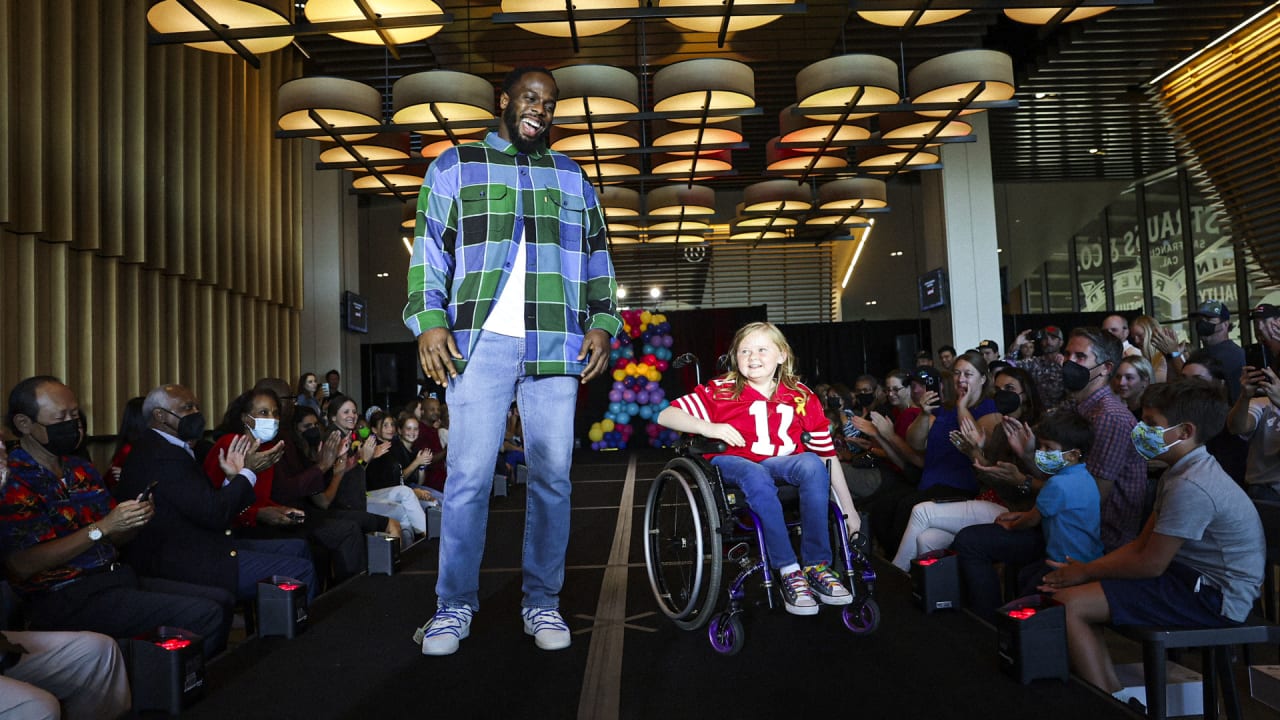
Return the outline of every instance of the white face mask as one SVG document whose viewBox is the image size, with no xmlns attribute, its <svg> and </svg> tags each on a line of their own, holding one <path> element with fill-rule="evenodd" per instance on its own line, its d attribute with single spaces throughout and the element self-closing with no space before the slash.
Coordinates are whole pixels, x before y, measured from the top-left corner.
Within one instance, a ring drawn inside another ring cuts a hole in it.
<svg viewBox="0 0 1280 720">
<path fill-rule="evenodd" d="M 261 443 L 270 442 L 277 437 L 279 421 L 271 418 L 255 418 L 253 426 L 248 428 L 255 438 Z"/>
</svg>

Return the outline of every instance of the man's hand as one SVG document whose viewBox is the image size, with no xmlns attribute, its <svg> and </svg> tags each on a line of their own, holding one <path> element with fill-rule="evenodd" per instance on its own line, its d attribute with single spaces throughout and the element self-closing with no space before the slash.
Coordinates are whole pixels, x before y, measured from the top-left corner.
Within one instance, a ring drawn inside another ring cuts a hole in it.
<svg viewBox="0 0 1280 720">
<path fill-rule="evenodd" d="M 925 414 L 931 414 L 941 406 L 941 397 L 937 391 L 927 391 L 920 397 L 920 406 Z"/>
<path fill-rule="evenodd" d="M 1024 513 L 1020 512 L 1005 512 L 995 518 L 994 523 L 1008 530 L 1013 529 L 1014 524 L 1023 517 Z"/>
<path fill-rule="evenodd" d="M 96 523 L 106 536 L 118 536 L 134 530 L 144 525 L 151 520 L 154 514 L 154 504 L 149 501 L 126 500 L 120 503 L 101 520 Z"/>
<path fill-rule="evenodd" d="M 257 511 L 257 523 L 275 526 L 291 526 L 301 523 L 305 518 L 305 514 L 300 510 L 283 506 L 264 506 Z"/>
<path fill-rule="evenodd" d="M 443 387 L 447 387 L 449 378 L 458 376 L 453 360 L 462 358 L 451 332 L 448 328 L 430 328 L 418 336 L 418 347 L 419 359 L 425 373 L 434 381 Z"/>
<path fill-rule="evenodd" d="M 253 438 L 245 436 L 237 436 L 226 449 L 220 449 L 218 457 L 220 468 L 228 479 L 240 474 L 245 467 L 246 457 L 250 450 L 257 443 Z"/>
<path fill-rule="evenodd" d="M 1065 564 L 1050 559 L 1046 559 L 1047 564 L 1056 569 L 1045 575 L 1042 582 L 1038 589 L 1044 592 L 1051 593 L 1061 589 L 1085 583 L 1091 579 L 1085 569 L 1085 565 L 1068 556 Z"/>
<path fill-rule="evenodd" d="M 581 349 L 577 359 L 580 362 L 587 360 L 587 365 L 581 375 L 581 383 L 585 384 L 599 375 L 607 368 L 610 351 L 610 337 L 605 331 L 598 329 L 591 329 L 585 334 Z"/>
<path fill-rule="evenodd" d="M 245 466 L 256 473 L 271 467 L 282 458 L 285 449 L 284 442 L 279 442 L 272 448 L 268 450 L 255 450 L 247 454 L 245 460 Z M 245 436 L 251 438 L 251 436 Z"/>
<path fill-rule="evenodd" d="M 1272 369 L 1268 367 L 1264 367 L 1259 373 L 1262 377 L 1257 383 L 1257 387 L 1261 387 L 1274 406 L 1280 407 L 1280 379 Z"/>
</svg>

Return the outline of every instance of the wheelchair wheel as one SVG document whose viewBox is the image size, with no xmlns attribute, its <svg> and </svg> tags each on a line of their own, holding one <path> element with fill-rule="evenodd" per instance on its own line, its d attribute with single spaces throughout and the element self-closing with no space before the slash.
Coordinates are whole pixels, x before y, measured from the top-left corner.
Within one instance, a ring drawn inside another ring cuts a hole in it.
<svg viewBox="0 0 1280 720">
<path fill-rule="evenodd" d="M 721 613 L 714 618 L 708 627 L 708 637 L 713 648 L 717 653 L 728 656 L 736 654 L 740 651 L 745 643 L 745 632 L 741 619 L 737 614 Z"/>
<path fill-rule="evenodd" d="M 653 481 L 645 509 L 645 558 L 651 588 L 662 612 L 684 630 L 695 630 L 707 624 L 718 598 L 722 569 L 722 540 L 719 530 L 720 520 L 711 485 L 698 462 L 685 458 L 677 458 L 668 464 Z"/>
<path fill-rule="evenodd" d="M 867 598 L 859 602 L 854 603 L 844 608 L 842 615 L 842 619 L 847 629 L 856 634 L 864 635 L 872 633 L 877 629 L 880 622 L 880 612 L 877 602 L 872 598 Z"/>
</svg>

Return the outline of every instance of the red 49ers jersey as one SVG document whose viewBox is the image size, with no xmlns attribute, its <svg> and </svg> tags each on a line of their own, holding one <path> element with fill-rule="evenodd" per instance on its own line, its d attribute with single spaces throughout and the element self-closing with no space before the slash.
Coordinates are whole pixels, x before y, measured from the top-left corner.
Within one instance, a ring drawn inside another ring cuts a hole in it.
<svg viewBox="0 0 1280 720">
<path fill-rule="evenodd" d="M 819 399 L 803 384 L 798 386 L 799 393 L 780 385 L 773 398 L 766 398 L 749 385 L 745 385 L 739 398 L 732 399 L 733 382 L 720 378 L 695 388 L 693 392 L 672 401 L 673 405 L 697 418 L 711 422 L 729 424 L 737 430 L 746 442 L 745 447 L 729 447 L 724 454 L 738 456 L 758 462 L 769 457 L 785 456 L 808 450 L 824 457 L 835 456 L 835 451 L 828 424 Z M 802 440 L 804 432 L 810 433 L 808 443 Z"/>
</svg>

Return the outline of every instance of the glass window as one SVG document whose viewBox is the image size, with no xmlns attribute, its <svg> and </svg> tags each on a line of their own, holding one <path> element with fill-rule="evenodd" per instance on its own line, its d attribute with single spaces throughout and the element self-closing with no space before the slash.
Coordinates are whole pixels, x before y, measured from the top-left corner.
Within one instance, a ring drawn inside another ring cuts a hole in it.
<svg viewBox="0 0 1280 720">
<path fill-rule="evenodd" d="M 1104 311 L 1108 309 L 1105 267 L 1104 260 L 1104 223 L 1102 217 L 1098 217 L 1085 226 L 1076 236 L 1077 271 L 1079 307 L 1081 311 L 1088 312 Z"/>
<path fill-rule="evenodd" d="M 1180 179 L 1176 173 L 1145 185 L 1145 227 L 1149 245 L 1154 307 L 1147 312 L 1165 326 L 1171 327 L 1183 338 L 1189 337 L 1189 328 L 1185 320 L 1189 311 L 1184 256 L 1185 251 L 1180 197 L 1179 193 Z"/>
<path fill-rule="evenodd" d="M 1231 337 L 1235 342 L 1240 343 L 1240 323 L 1235 321 L 1239 319 L 1241 310 L 1236 279 L 1236 265 L 1231 233 L 1223 221 L 1221 208 L 1211 207 L 1194 187 L 1190 187 L 1190 219 L 1195 257 L 1194 267 L 1198 297 L 1194 304 L 1211 300 L 1221 301 L 1230 309 L 1233 318 Z"/>
<path fill-rule="evenodd" d="M 1051 254 L 1045 263 L 1046 277 L 1049 293 L 1049 305 L 1046 312 L 1072 312 L 1075 289 L 1071 284 L 1068 250 L 1064 248 Z"/>
<path fill-rule="evenodd" d="M 1137 215 L 1137 205 L 1134 190 L 1130 188 L 1121 194 L 1107 209 L 1107 227 L 1110 237 L 1112 260 L 1112 280 L 1115 297 L 1115 311 L 1131 311 L 1141 309 L 1144 302 L 1143 281 L 1141 272 L 1139 230 Z"/>
</svg>

